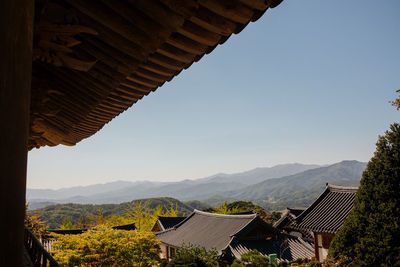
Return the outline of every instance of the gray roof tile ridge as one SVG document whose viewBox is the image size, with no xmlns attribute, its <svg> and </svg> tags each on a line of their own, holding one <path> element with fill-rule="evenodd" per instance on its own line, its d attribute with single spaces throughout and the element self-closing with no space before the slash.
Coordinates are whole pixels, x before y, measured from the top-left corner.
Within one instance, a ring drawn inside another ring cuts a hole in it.
<svg viewBox="0 0 400 267">
<path fill-rule="evenodd" d="M 257 217 L 257 215 L 253 218 L 238 230 L 233 234 L 229 236 L 233 237 L 232 238 L 236 236 L 242 231 L 249 225 L 254 222 Z"/>
<path fill-rule="evenodd" d="M 234 215 L 230 214 L 225 214 L 211 213 L 203 211 L 202 211 L 195 209 L 193 213 L 202 215 L 207 216 L 213 217 L 217 217 L 232 218 L 232 219 L 239 218 L 244 218 L 253 219 L 257 217 L 257 214 Z"/>
<path fill-rule="evenodd" d="M 343 186 L 333 185 L 326 183 L 326 188 L 310 206 L 298 216 L 297 217 L 295 221 L 297 223 L 294 226 L 295 229 L 306 230 L 310 230 L 311 228 L 310 227 L 306 227 L 300 226 L 302 223 L 303 218 L 307 216 L 315 207 L 315 206 L 319 205 L 322 200 L 330 193 L 332 192 L 337 193 L 349 193 L 354 194 L 358 191 L 358 187 Z M 329 233 L 333 232 L 335 231 L 328 230 L 328 231 L 323 229 L 319 227 L 318 227 L 313 230 L 317 231 L 321 231 Z"/>
<path fill-rule="evenodd" d="M 289 208 L 286 209 L 286 210 L 277 221 L 273 224 L 273 227 L 276 227 L 286 219 L 290 214 Z"/>
<path fill-rule="evenodd" d="M 357 191 L 359 187 L 349 186 L 343 186 L 327 184 L 327 187 L 334 191 L 348 191 L 352 192 Z"/>
<path fill-rule="evenodd" d="M 229 248 L 233 249 L 232 248 L 231 245 L 233 240 L 235 239 L 235 236 L 231 236 L 230 240 L 229 241 L 225 247 L 221 249 L 221 253 Z"/>
<path fill-rule="evenodd" d="M 177 229 L 174 228 L 170 228 L 162 231 L 156 232 L 153 234 L 157 236 L 164 234 L 168 232 L 170 232 Z"/>
<path fill-rule="evenodd" d="M 161 234 L 167 232 L 174 230 L 175 230 L 188 220 L 192 217 L 194 216 L 196 210 L 193 211 L 193 212 L 179 223 L 177 224 L 173 227 L 165 230 L 161 232 L 157 232 Z"/>
<path fill-rule="evenodd" d="M 187 218 L 184 216 L 157 216 L 158 220 L 160 218 Z"/>
<path fill-rule="evenodd" d="M 310 210 L 312 210 L 324 197 L 327 193 L 329 193 L 331 184 L 330 186 L 327 182 L 326 185 L 326 187 L 324 191 L 317 197 L 311 205 L 300 214 L 296 218 L 296 223 L 298 226 L 299 222 L 298 220 L 301 220 L 304 216 L 308 214 Z"/>
</svg>

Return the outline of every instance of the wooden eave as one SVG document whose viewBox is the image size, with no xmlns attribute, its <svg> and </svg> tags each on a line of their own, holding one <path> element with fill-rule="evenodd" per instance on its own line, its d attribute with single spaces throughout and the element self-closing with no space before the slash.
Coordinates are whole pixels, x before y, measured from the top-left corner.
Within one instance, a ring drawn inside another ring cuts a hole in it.
<svg viewBox="0 0 400 267">
<path fill-rule="evenodd" d="M 31 109 L 29 149 L 42 146 L 73 145 L 97 132 L 107 123 L 131 106 L 144 96 L 155 90 L 210 52 L 219 44 L 224 43 L 232 33 L 238 33 L 250 22 L 255 21 L 269 8 L 277 6 L 282 0 L 96 0 L 35 0 L 34 50 L 31 97 Z"/>
</svg>

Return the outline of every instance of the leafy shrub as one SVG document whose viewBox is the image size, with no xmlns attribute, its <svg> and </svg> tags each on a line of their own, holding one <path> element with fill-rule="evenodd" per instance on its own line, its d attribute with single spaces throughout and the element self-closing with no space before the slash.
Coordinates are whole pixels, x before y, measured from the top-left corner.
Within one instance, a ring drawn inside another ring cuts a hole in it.
<svg viewBox="0 0 400 267">
<path fill-rule="evenodd" d="M 217 266 L 217 250 L 215 249 L 208 250 L 202 247 L 192 245 L 192 244 L 187 245 L 183 244 L 180 248 L 177 248 L 175 257 L 171 260 L 167 266 L 170 267 L 186 266 L 191 267 L 191 266 L 196 267 L 196 266 L 201 267 L 210 267 Z"/>
<path fill-rule="evenodd" d="M 88 231 L 78 235 L 55 235 L 56 240 L 52 245 L 54 258 L 63 266 L 152 266 L 158 263 L 160 250 L 159 246 L 160 242 L 154 237 L 153 233 L 141 231 L 142 232 L 135 231 L 115 230 L 106 225 L 99 225 Z"/>
<path fill-rule="evenodd" d="M 249 265 L 255 267 L 268 267 L 270 266 L 269 261 L 269 257 L 267 256 L 262 255 L 259 251 L 254 249 L 243 254 L 242 254 L 240 259 L 235 259 L 231 267 L 240 267 Z"/>
</svg>

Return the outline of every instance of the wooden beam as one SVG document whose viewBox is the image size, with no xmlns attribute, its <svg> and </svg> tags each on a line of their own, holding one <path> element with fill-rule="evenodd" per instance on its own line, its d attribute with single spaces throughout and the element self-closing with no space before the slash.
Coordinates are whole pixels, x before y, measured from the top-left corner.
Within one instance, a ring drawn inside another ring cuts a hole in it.
<svg viewBox="0 0 400 267">
<path fill-rule="evenodd" d="M 12 266 L 18 267 L 22 266 L 24 241 L 24 228 L 27 157 L 29 126 L 30 95 L 32 68 L 32 45 L 33 31 L 34 1 L 28 0 L 0 0 L 0 114 L 0 209 L 3 215 L 0 221 L 0 229 L 3 229 L 0 245 L 0 266 Z"/>
<path fill-rule="evenodd" d="M 158 21 L 155 21 L 132 5 L 123 0 L 101 0 L 106 6 L 127 20 L 140 29 L 150 37 L 156 37 L 162 42 L 171 34 L 171 30 L 166 27 Z"/>
<path fill-rule="evenodd" d="M 236 0 L 222 0 L 218 1 L 212 0 L 199 0 L 200 5 L 201 5 L 223 17 L 228 18 L 238 23 L 247 24 L 252 17 L 254 13 L 252 9 L 240 3 Z"/>
<path fill-rule="evenodd" d="M 226 36 L 230 35 L 236 30 L 237 24 L 229 19 L 221 16 L 204 7 L 200 6 L 195 16 L 191 17 L 190 20 L 200 26 L 210 31 Z"/>
<path fill-rule="evenodd" d="M 156 52 L 163 55 L 171 58 L 185 63 L 189 63 L 193 61 L 196 56 L 195 54 L 189 53 L 183 50 L 171 45 L 167 43 L 164 43 Z"/>
<path fill-rule="evenodd" d="M 203 28 L 189 21 L 187 21 L 183 26 L 183 27 L 178 30 L 179 33 L 195 41 L 209 46 L 213 46 L 217 44 L 221 38 L 221 36 L 220 35 Z"/>
<path fill-rule="evenodd" d="M 73 6 L 80 11 L 97 22 L 108 28 L 134 43 L 142 47 L 145 47 L 149 49 L 149 51 L 154 51 L 159 44 L 160 44 L 160 40 L 158 40 L 153 36 L 149 36 L 144 32 L 128 21 L 100 2 L 99 1 L 91 0 L 79 1 L 81 0 L 66 0 L 69 4 Z M 92 25 L 84 25 L 90 27 Z"/>
<path fill-rule="evenodd" d="M 173 33 L 167 41 L 167 43 L 185 51 L 194 54 L 199 55 L 205 53 L 208 47 L 208 46 L 197 42 L 186 37 L 178 33 Z"/>
</svg>

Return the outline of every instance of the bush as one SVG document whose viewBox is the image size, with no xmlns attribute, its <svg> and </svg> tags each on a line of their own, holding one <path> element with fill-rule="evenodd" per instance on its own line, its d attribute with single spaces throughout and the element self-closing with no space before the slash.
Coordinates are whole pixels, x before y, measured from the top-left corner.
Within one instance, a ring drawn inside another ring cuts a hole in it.
<svg viewBox="0 0 400 267">
<path fill-rule="evenodd" d="M 217 265 L 217 249 L 208 250 L 202 247 L 192 245 L 192 244 L 187 245 L 187 246 L 183 244 L 180 248 L 177 248 L 175 257 L 169 262 L 168 267 L 177 266 L 182 266 L 182 267 L 186 266 L 191 267 L 191 266 L 196 267 L 196 266 L 203 267 L 212 267 Z"/>
<path fill-rule="evenodd" d="M 254 249 L 243 254 L 242 254 L 240 259 L 235 259 L 232 265 L 230 266 L 236 267 L 240 267 L 250 265 L 254 267 L 266 267 L 270 266 L 269 261 L 269 257 L 267 256 L 262 255 L 259 251 Z"/>
<path fill-rule="evenodd" d="M 122 230 L 115 230 L 106 225 L 100 225 L 80 235 L 55 235 L 56 240 L 52 245 L 54 258 L 63 266 L 152 266 L 158 263 L 160 250 L 159 246 L 160 242 L 154 237 L 153 233 L 149 232 L 128 231 Z"/>
</svg>

